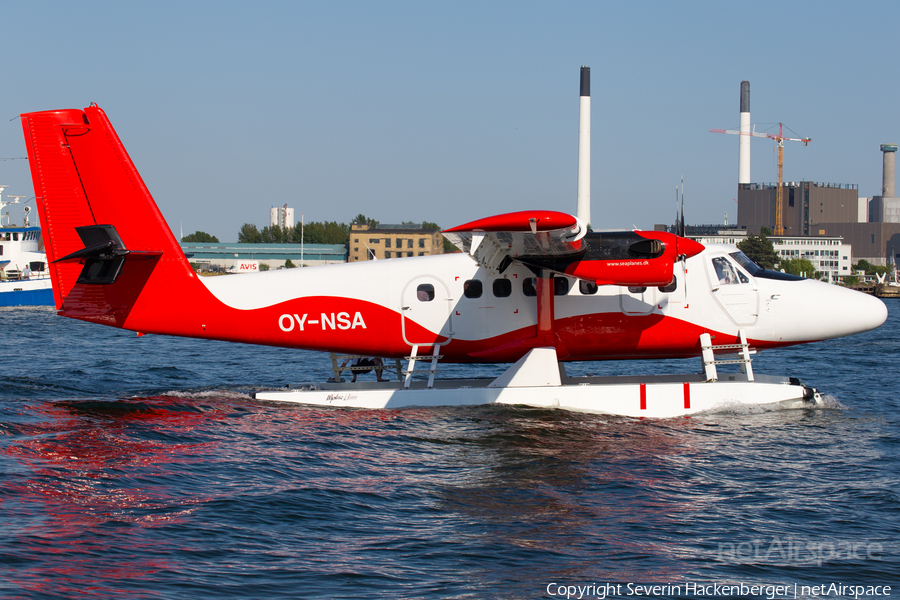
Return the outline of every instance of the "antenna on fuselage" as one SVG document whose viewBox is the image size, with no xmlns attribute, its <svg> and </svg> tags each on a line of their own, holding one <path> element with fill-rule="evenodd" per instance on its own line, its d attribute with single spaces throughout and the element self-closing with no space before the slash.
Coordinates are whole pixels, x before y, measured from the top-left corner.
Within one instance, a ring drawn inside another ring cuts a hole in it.
<svg viewBox="0 0 900 600">
<path fill-rule="evenodd" d="M 685 237 L 684 203 L 684 191 L 683 175 L 681 181 L 681 193 L 680 206 L 679 208 L 678 190 L 678 186 L 676 186 L 676 217 L 675 230 L 676 236 Z"/>
</svg>

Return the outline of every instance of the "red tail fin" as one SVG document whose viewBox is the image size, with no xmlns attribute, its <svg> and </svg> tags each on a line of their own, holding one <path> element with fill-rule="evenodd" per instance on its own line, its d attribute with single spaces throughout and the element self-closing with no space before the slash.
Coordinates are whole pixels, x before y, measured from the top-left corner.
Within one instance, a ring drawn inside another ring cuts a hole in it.
<svg viewBox="0 0 900 600">
<path fill-rule="evenodd" d="M 150 279 L 168 289 L 176 280 L 195 277 L 181 249 L 104 112 L 95 104 L 81 111 L 72 109 L 23 114 L 22 121 L 57 307 L 64 315 L 121 326 Z"/>
</svg>

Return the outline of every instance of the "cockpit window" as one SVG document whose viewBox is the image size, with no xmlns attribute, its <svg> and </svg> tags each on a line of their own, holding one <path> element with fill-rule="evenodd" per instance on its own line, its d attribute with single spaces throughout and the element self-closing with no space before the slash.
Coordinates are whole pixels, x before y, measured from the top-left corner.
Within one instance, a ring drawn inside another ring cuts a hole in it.
<svg viewBox="0 0 900 600">
<path fill-rule="evenodd" d="M 759 278 L 763 278 L 776 280 L 793 281 L 800 281 L 804 278 L 790 274 L 763 268 L 755 263 L 742 252 L 738 251 L 730 254 L 733 259 L 753 276 Z"/>
<path fill-rule="evenodd" d="M 725 257 L 714 257 L 712 261 L 720 285 L 724 285 L 739 284 L 739 279 L 735 270 L 730 263 Z"/>
<path fill-rule="evenodd" d="M 738 264 L 752 275 L 756 276 L 758 271 L 763 270 L 742 252 L 740 251 L 729 254 Z"/>
</svg>

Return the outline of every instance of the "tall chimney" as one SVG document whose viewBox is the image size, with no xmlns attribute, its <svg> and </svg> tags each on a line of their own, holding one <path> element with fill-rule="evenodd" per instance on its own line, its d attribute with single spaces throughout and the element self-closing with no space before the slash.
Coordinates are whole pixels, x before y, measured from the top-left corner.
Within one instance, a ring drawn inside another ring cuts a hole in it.
<svg viewBox="0 0 900 600">
<path fill-rule="evenodd" d="M 591 225 L 590 184 L 590 67 L 581 66 L 580 91 L 579 147 L 578 160 L 577 208 L 576 216 L 586 224 Z"/>
<path fill-rule="evenodd" d="M 895 197 L 895 154 L 899 147 L 895 144 L 883 144 L 879 147 L 883 153 L 883 176 L 882 197 L 891 198 Z"/>
<path fill-rule="evenodd" d="M 750 137 L 751 128 L 749 103 L 750 89 L 749 81 L 741 81 L 740 112 L 740 130 L 741 134 L 739 138 L 739 184 L 750 184 Z"/>
</svg>

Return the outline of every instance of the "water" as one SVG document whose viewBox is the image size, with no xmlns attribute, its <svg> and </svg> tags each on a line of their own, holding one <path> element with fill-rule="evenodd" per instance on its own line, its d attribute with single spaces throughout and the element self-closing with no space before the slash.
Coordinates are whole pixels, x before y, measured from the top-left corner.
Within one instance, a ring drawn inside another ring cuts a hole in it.
<svg viewBox="0 0 900 600">
<path fill-rule="evenodd" d="M 582 586 L 581 597 L 601 597 L 606 583 L 620 584 L 619 595 L 629 596 L 628 583 L 682 586 L 657 592 L 653 597 L 689 597 L 688 583 L 787 585 L 784 596 L 814 597 L 803 585 L 889 585 L 900 590 L 900 456 L 896 353 L 900 322 L 900 302 L 889 300 L 890 319 L 880 330 L 849 338 L 764 353 L 753 362 L 757 372 L 798 376 L 827 395 L 825 408 L 796 410 L 751 409 L 669 420 L 640 420 L 515 407 L 482 407 L 372 411 L 312 408 L 257 402 L 251 390 L 325 378 L 330 373 L 327 356 L 315 353 L 134 334 L 57 317 L 48 309 L 1 309 L 3 382 L 0 388 L 0 598 L 565 598 L 567 586 Z M 583 373 L 696 371 L 696 362 L 580 364 Z M 497 374 L 501 367 L 451 367 L 451 374 Z M 856 595 L 875 598 L 875 588 Z"/>
</svg>

